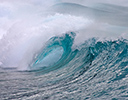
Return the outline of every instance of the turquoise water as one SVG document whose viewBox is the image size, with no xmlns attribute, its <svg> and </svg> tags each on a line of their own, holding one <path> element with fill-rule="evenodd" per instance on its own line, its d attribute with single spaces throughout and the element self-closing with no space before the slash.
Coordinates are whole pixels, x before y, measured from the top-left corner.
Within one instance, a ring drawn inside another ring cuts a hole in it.
<svg viewBox="0 0 128 100">
<path fill-rule="evenodd" d="M 114 0 L 110 2 L 97 0 L 91 1 L 88 0 L 84 1 L 80 0 L 79 2 L 75 0 L 74 1 L 70 0 L 54 0 L 44 1 L 40 0 L 34 1 L 33 0 L 25 1 L 26 0 L 11 2 L 7 0 L 0 3 L 0 100 L 127 100 L 128 98 L 128 30 L 128 3 L 126 0 L 122 1 L 118 0 Z"/>
</svg>

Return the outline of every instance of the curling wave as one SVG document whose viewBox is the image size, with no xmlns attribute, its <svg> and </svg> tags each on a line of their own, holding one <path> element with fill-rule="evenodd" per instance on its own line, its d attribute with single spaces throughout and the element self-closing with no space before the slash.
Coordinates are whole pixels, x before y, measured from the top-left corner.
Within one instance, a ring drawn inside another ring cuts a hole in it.
<svg viewBox="0 0 128 100">
<path fill-rule="evenodd" d="M 69 34 L 65 34 L 64 36 L 58 37 L 57 36 L 52 38 L 48 41 L 40 52 L 40 53 L 35 56 L 33 60 L 31 66 L 30 64 L 30 69 L 33 70 L 37 70 L 42 72 L 40 73 L 46 73 L 59 68 L 63 66 L 69 62 L 70 60 L 74 58 L 74 53 L 73 55 L 74 50 L 73 52 L 71 48 L 72 47 L 75 35 L 76 34 L 72 32 Z"/>
<path fill-rule="evenodd" d="M 109 80 L 110 81 L 119 80 L 126 77 L 127 73 L 127 69 L 126 67 L 128 64 L 128 58 L 127 60 L 128 52 L 127 54 L 128 48 L 128 44 L 126 39 L 122 39 L 111 41 L 113 40 L 107 41 L 109 40 L 100 41 L 96 38 L 92 38 L 86 41 L 82 44 L 78 46 L 72 47 L 74 38 L 75 38 L 75 34 L 73 31 L 62 36 L 54 37 L 50 39 L 39 53 L 34 57 L 32 62 L 30 65 L 30 71 L 39 73 L 37 74 L 48 74 L 49 72 L 59 74 L 61 74 L 65 71 L 63 70 L 67 70 L 68 71 L 61 76 L 61 79 L 65 78 L 68 79 L 67 77 L 77 78 L 82 75 L 85 74 L 90 73 L 90 74 L 87 75 L 92 75 L 90 79 L 88 76 L 87 80 L 88 80 L 95 77 L 97 75 L 101 73 L 102 71 L 113 70 L 113 72 L 116 71 L 120 70 L 117 74 L 116 72 L 116 76 Z M 60 79 L 60 78 L 56 77 L 57 80 Z M 118 74 L 121 73 L 121 75 Z"/>
</svg>

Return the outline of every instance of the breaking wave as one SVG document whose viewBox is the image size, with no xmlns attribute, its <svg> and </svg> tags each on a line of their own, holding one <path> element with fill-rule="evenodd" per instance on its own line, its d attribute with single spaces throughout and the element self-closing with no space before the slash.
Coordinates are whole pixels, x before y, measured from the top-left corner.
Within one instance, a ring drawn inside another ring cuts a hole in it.
<svg viewBox="0 0 128 100">
<path fill-rule="evenodd" d="M 115 5 L 116 3 L 109 4 L 103 2 L 96 4 L 88 4 L 83 1 L 79 2 L 70 0 L 70 2 L 62 2 L 65 0 L 51 0 L 43 2 L 39 0 L 33 2 L 32 0 L 23 2 L 22 1 L 18 1 L 13 4 L 11 1 L 5 0 L 0 5 L 0 48 L 0 95 L 1 95 L 0 99 L 4 100 L 15 99 L 23 99 L 28 100 L 37 99 L 46 100 L 44 99 L 57 100 L 72 100 L 84 100 L 89 99 L 98 100 L 96 99 L 123 100 L 128 97 L 128 84 L 127 86 L 128 80 L 128 28 L 127 30 L 128 24 L 128 7 L 120 5 Z"/>
</svg>

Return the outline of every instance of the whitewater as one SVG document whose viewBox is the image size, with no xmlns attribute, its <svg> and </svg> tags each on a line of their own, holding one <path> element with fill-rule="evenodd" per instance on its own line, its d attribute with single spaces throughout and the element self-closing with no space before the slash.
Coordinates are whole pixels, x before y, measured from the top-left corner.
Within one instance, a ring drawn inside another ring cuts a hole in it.
<svg viewBox="0 0 128 100">
<path fill-rule="evenodd" d="M 127 100 L 128 98 L 128 0 L 105 0 L 107 1 L 99 0 L 92 0 L 94 1 L 86 0 L 46 0 L 48 1 L 40 0 L 0 0 L 0 100 Z"/>
</svg>

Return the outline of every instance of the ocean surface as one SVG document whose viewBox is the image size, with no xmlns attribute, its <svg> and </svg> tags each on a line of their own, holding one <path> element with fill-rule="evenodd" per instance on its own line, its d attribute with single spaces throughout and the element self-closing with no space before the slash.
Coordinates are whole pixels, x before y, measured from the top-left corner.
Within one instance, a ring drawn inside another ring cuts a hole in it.
<svg viewBox="0 0 128 100">
<path fill-rule="evenodd" d="M 108 0 L 104 1 L 100 0 L 92 0 L 94 1 L 86 0 L 46 0 L 48 1 L 40 0 L 1 0 L 0 3 L 0 100 L 128 100 L 128 0 Z"/>
</svg>

